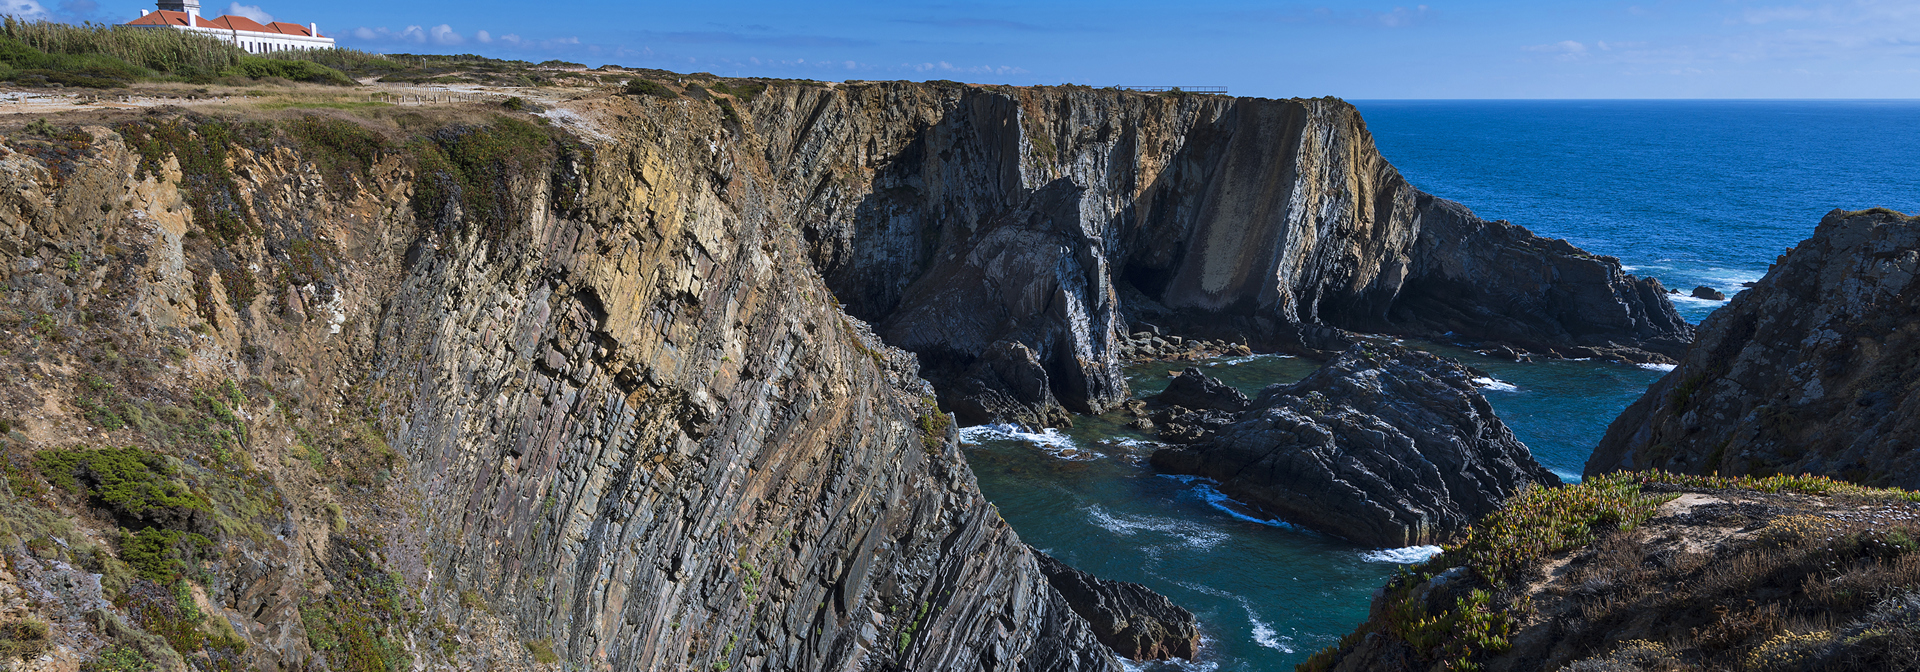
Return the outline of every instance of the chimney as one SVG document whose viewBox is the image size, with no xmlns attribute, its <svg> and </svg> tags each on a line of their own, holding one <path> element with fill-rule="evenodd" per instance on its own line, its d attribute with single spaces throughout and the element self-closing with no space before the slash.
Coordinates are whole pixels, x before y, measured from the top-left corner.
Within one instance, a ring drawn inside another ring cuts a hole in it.
<svg viewBox="0 0 1920 672">
<path fill-rule="evenodd" d="M 147 10 L 143 9 L 141 10 L 140 11 L 140 16 L 143 17 L 147 16 L 150 12 Z"/>
<path fill-rule="evenodd" d="M 310 23 L 309 28 L 311 36 L 316 37 L 320 37 L 317 29 L 317 23 Z"/>
</svg>

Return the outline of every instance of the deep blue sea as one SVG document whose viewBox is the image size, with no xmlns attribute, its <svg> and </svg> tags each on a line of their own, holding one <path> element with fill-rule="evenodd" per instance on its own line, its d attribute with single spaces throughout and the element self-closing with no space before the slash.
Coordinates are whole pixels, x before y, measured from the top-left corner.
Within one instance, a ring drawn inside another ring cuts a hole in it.
<svg viewBox="0 0 1920 672">
<path fill-rule="evenodd" d="M 1635 274 L 1653 276 L 1684 292 L 1704 283 L 1733 295 L 1741 282 L 1759 279 L 1778 254 L 1809 235 L 1823 214 L 1834 208 L 1886 207 L 1909 213 L 1920 211 L 1920 102 L 1698 101 L 1358 101 L 1381 152 L 1417 187 L 1467 205 L 1485 218 L 1509 220 L 1597 253 L 1616 256 Z M 1099 576 L 1147 584 L 1197 613 L 1205 636 L 1202 659 L 1189 665 L 1147 665 L 1147 669 L 1288 670 L 1365 619 L 1371 593 L 1404 562 L 1422 554 L 1412 549 L 1370 549 L 1249 514 L 1202 482 L 1156 474 L 1144 460 L 1152 447 L 1111 418 L 1080 418 L 1073 429 L 1033 435 L 979 427 L 965 430 L 970 461 L 986 495 L 1026 541 Z M 1607 423 L 1663 372 L 1602 362 L 1506 363 L 1442 344 L 1413 343 L 1484 369 L 1500 382 L 1484 391 L 1504 419 L 1546 467 L 1575 479 Z M 1260 356 L 1206 361 L 1208 372 L 1248 391 L 1302 377 L 1314 366 L 1297 358 Z M 1159 390 L 1173 364 L 1135 367 L 1129 377 L 1142 395 Z M 1675 305 L 1695 323 L 1722 304 L 1682 297 Z"/>
</svg>

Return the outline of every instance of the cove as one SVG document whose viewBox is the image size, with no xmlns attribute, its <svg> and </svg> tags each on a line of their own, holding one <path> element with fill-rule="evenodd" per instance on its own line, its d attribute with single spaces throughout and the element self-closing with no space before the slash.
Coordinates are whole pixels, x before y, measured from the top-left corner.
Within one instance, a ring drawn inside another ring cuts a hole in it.
<svg viewBox="0 0 1920 672">
<path fill-rule="evenodd" d="M 1074 427 L 1026 434 L 1006 427 L 973 427 L 962 431 L 968 458 L 983 492 L 1026 542 L 1099 577 L 1143 583 L 1196 613 L 1204 636 L 1201 659 L 1192 663 L 1152 663 L 1142 669 L 1286 670 L 1348 633 L 1366 617 L 1372 592 L 1414 555 L 1395 549 L 1368 548 L 1261 516 L 1223 496 L 1203 480 L 1158 474 L 1146 461 L 1154 446 L 1149 437 L 1126 428 L 1120 415 L 1076 416 Z M 1486 356 L 1460 346 L 1409 341 L 1404 344 L 1453 358 L 1491 375 L 1482 392 L 1541 463 L 1565 479 L 1574 480 L 1607 422 L 1664 372 L 1657 369 L 1599 361 L 1514 362 Z M 1311 360 L 1274 354 L 1183 362 L 1153 362 L 1128 366 L 1127 375 L 1137 397 L 1151 396 L 1164 388 L 1169 373 L 1192 365 L 1252 395 L 1268 384 L 1296 382 L 1319 365 Z"/>
</svg>

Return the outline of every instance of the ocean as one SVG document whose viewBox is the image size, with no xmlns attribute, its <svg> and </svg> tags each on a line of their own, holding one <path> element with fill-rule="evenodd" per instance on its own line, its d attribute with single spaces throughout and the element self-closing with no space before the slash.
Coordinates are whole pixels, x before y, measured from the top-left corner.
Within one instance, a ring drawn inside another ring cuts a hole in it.
<svg viewBox="0 0 1920 672">
<path fill-rule="evenodd" d="M 1763 275 L 1776 256 L 1810 234 L 1822 215 L 1835 208 L 1887 207 L 1912 214 L 1920 204 L 1920 101 L 1357 101 L 1382 152 L 1416 187 L 1465 204 L 1486 219 L 1505 219 L 1621 261 L 1632 272 L 1681 290 L 1674 303 L 1695 324 L 1723 303 L 1692 298 L 1686 292 L 1701 284 L 1732 294 Z M 1146 665 L 1147 670 L 1288 670 L 1365 619 L 1371 593 L 1399 568 L 1433 549 L 1367 549 L 1238 508 L 1204 481 L 1156 474 L 1145 460 L 1151 449 L 1113 418 L 1078 418 L 1073 429 L 1030 434 L 993 426 L 963 429 L 969 459 L 986 495 L 1027 542 L 1099 576 L 1147 584 L 1197 613 L 1204 637 L 1202 658 L 1192 663 Z M 1546 467 L 1573 481 L 1610 420 L 1663 373 L 1656 369 L 1600 362 L 1509 363 L 1443 345 L 1413 343 L 1486 370 L 1497 380 L 1484 391 L 1504 419 Z M 1311 362 L 1272 355 L 1205 361 L 1207 372 L 1247 391 L 1297 379 L 1313 369 Z M 1169 364 L 1131 368 L 1130 379 L 1143 396 L 1164 386 Z"/>
</svg>

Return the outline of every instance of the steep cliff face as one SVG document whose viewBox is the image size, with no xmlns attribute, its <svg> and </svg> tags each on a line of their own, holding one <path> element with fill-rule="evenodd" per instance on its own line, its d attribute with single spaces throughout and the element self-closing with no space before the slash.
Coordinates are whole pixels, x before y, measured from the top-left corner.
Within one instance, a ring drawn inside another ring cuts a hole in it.
<svg viewBox="0 0 1920 672">
<path fill-rule="evenodd" d="M 1078 88 L 1008 89 L 875 83 L 774 92 L 751 103 L 752 120 L 810 245 L 811 256 L 851 314 L 872 322 L 888 342 L 916 353 L 945 401 L 971 423 L 995 417 L 1045 422 L 1057 407 L 1078 412 L 1103 411 L 1127 397 L 1116 354 L 1132 323 L 1147 322 L 1180 333 L 1282 350 L 1306 347 L 1300 329 L 1324 325 L 1359 330 L 1504 342 L 1535 351 L 1653 361 L 1680 354 L 1691 334 L 1655 282 L 1625 275 L 1617 263 L 1505 223 L 1481 221 L 1462 206 L 1416 191 L 1379 155 L 1357 112 L 1343 101 L 1165 97 Z"/>
<path fill-rule="evenodd" d="M 1210 427 L 1211 436 L 1193 445 L 1167 447 L 1153 453 L 1152 463 L 1161 470 L 1216 479 L 1222 492 L 1293 522 L 1364 544 L 1387 547 L 1434 544 L 1451 538 L 1531 485 L 1554 486 L 1561 481 L 1536 462 L 1475 387 L 1475 374 L 1451 360 L 1394 346 L 1379 348 L 1364 344 L 1355 346 L 1296 384 L 1271 386 L 1230 422 Z"/>
<path fill-rule="evenodd" d="M 1811 237 L 1781 257 L 1761 281 L 1703 322 L 1698 340 L 1678 365 L 1616 419 L 1586 466 L 1588 475 L 1623 469 L 1660 468 L 1677 472 L 1738 474 L 1813 473 L 1873 484 L 1920 488 L 1920 458 L 1914 436 L 1920 432 L 1920 318 L 1920 221 L 1887 210 L 1829 213 Z"/>
<path fill-rule="evenodd" d="M 480 111 L 483 124 L 423 131 L 372 121 L 393 140 L 350 123 L 287 117 L 272 125 L 167 116 L 122 117 L 44 142 L 20 133 L 0 166 L 7 274 L 8 366 L 30 383 L 6 392 L 10 473 L 51 492 L 4 497 L 18 555 L 136 577 L 67 601 L 68 617 L 54 631 L 78 658 L 177 649 L 189 667 L 372 669 L 579 666 L 601 669 L 1117 669 L 1117 662 L 1040 573 L 1033 557 L 981 496 L 911 355 L 887 346 L 839 309 L 816 272 L 762 146 L 710 102 L 597 98 L 555 112 L 587 140 Z M 146 478 L 219 524 L 146 526 L 88 495 L 94 446 L 138 445 Z M 182 572 L 128 544 L 152 538 L 201 570 Z M 0 578 L 26 592 L 59 579 L 65 565 Z"/>
</svg>

